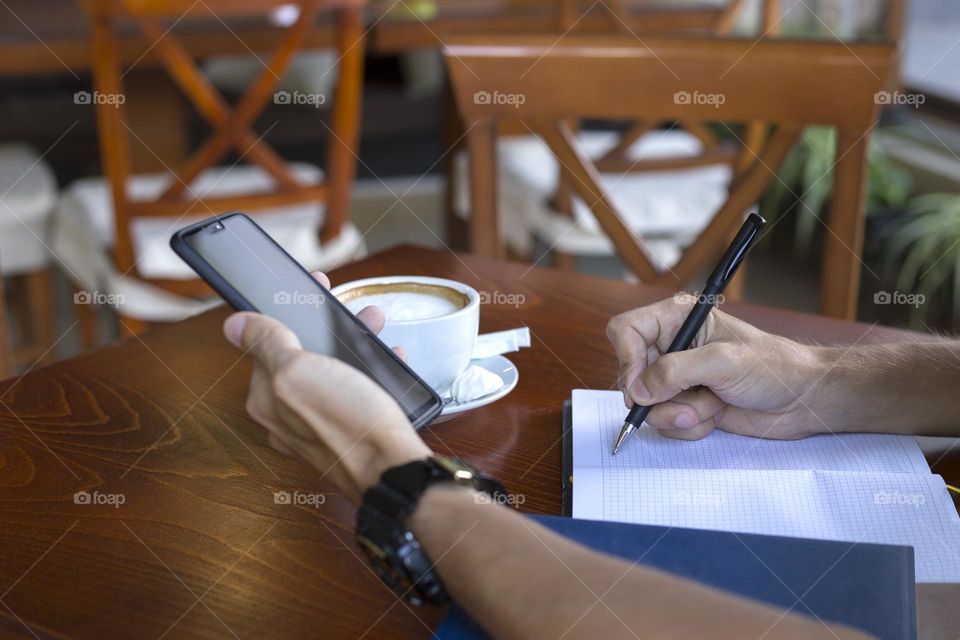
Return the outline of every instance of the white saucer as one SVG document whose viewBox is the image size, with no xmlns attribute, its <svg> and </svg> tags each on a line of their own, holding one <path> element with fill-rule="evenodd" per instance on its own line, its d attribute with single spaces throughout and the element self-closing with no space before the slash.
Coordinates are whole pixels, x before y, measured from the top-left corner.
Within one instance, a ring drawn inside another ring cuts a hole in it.
<svg viewBox="0 0 960 640">
<path fill-rule="evenodd" d="M 441 413 L 431 424 L 434 424 L 448 420 L 454 416 L 492 403 L 502 398 L 511 392 L 517 384 L 519 379 L 519 372 L 513 363 L 507 358 L 501 355 L 471 361 L 470 365 L 476 365 L 500 376 L 505 383 L 501 388 L 494 392 L 471 401 L 460 403 L 451 402 L 445 405 Z"/>
</svg>

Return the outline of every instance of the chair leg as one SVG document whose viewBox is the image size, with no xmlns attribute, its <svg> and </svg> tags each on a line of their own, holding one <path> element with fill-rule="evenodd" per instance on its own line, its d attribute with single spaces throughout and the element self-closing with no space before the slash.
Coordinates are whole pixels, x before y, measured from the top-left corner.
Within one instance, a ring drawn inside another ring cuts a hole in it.
<svg viewBox="0 0 960 640">
<path fill-rule="evenodd" d="M 746 282 L 747 260 L 738 267 L 737 272 L 733 278 L 728 284 L 724 292 L 725 301 L 736 302 L 741 302 L 744 298 L 746 286 Z"/>
<path fill-rule="evenodd" d="M 42 362 L 49 362 L 55 355 L 52 348 L 56 340 L 55 331 L 55 313 L 52 272 L 50 268 L 26 274 L 27 295 L 32 329 L 32 341 L 38 353 L 43 354 Z"/>
<path fill-rule="evenodd" d="M 13 323 L 10 329 L 16 333 L 10 335 L 11 344 L 17 342 L 28 344 L 33 340 L 34 332 L 30 316 L 29 299 L 26 283 L 26 276 L 22 275 L 10 276 L 7 280 L 7 286 L 10 304 L 10 313 Z M 12 340 L 15 335 L 19 340 Z"/>
<path fill-rule="evenodd" d="M 10 342 L 10 338 L 7 325 L 7 317 L 6 302 L 3 278 L 0 276 L 0 379 L 5 379 L 14 373 L 12 353 Z"/>
<path fill-rule="evenodd" d="M 91 304 L 85 304 L 75 303 L 74 307 L 77 323 L 79 327 L 82 345 L 84 350 L 88 350 L 93 348 L 99 344 L 98 317 L 98 306 Z"/>
<path fill-rule="evenodd" d="M 149 324 L 145 321 L 135 318 L 120 316 L 121 332 L 124 337 L 134 336 L 144 332 L 149 328 Z"/>
<path fill-rule="evenodd" d="M 576 271 L 577 262 L 576 259 L 576 255 L 564 252 L 553 250 L 552 253 L 554 257 L 554 266 L 559 269 L 565 271 Z"/>
</svg>

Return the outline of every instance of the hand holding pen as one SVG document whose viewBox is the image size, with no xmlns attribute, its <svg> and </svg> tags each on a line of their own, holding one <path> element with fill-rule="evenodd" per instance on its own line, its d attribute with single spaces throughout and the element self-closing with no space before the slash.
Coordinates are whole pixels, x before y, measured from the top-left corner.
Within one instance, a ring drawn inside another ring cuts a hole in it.
<svg viewBox="0 0 960 640">
<path fill-rule="evenodd" d="M 747 218 L 731 244 L 708 279 L 704 288 L 686 320 L 680 328 L 666 353 L 678 352 L 689 348 L 717 300 L 733 276 L 765 224 L 765 220 L 755 213 L 751 213 Z M 653 406 L 634 405 L 626 419 L 613 446 L 613 455 L 617 453 L 635 429 L 641 425 Z"/>
</svg>

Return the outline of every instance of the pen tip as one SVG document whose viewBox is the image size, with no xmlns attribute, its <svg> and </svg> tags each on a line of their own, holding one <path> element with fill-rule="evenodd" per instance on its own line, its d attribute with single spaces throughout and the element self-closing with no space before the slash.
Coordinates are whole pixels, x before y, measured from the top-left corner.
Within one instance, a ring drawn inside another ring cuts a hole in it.
<svg viewBox="0 0 960 640">
<path fill-rule="evenodd" d="M 615 456 L 626 440 L 633 430 L 633 425 L 626 423 L 622 427 L 613 448 L 611 456 Z"/>
</svg>

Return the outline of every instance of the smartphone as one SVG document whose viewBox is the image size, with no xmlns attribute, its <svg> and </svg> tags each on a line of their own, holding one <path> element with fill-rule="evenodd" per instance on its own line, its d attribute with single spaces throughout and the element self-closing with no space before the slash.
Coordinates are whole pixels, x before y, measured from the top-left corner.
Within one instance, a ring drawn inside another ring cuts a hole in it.
<svg viewBox="0 0 960 640">
<path fill-rule="evenodd" d="M 235 309 L 262 313 L 280 321 L 295 333 L 306 350 L 337 358 L 369 376 L 398 402 L 416 429 L 430 423 L 442 410 L 443 403 L 436 391 L 427 384 L 258 225 L 243 213 L 234 212 L 216 216 L 181 229 L 171 237 L 171 248 L 221 296 Z"/>
</svg>

